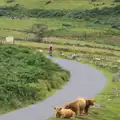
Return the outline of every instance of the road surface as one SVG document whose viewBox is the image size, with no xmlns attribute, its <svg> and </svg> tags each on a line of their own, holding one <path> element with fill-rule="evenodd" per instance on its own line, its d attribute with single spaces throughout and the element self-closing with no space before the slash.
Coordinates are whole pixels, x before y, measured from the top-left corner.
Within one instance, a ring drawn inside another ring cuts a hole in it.
<svg viewBox="0 0 120 120">
<path fill-rule="evenodd" d="M 52 59 L 64 68 L 70 71 L 71 72 L 71 76 L 70 80 L 67 85 L 65 85 L 62 89 L 58 91 L 53 95 L 45 100 L 37 104 L 31 105 L 31 106 L 19 109 L 13 112 L 10 112 L 6 114 L 0 116 L 0 120 L 47 120 L 54 115 L 55 115 L 55 111 L 53 110 L 52 106 L 63 106 L 65 102 L 68 102 L 73 100 L 79 97 L 84 97 L 86 98 L 93 97 L 101 91 L 104 87 L 106 82 L 106 78 L 104 77 L 103 73 L 94 68 L 91 67 L 85 64 L 80 64 L 80 63 L 69 60 L 64 59 L 52 58 Z"/>
</svg>

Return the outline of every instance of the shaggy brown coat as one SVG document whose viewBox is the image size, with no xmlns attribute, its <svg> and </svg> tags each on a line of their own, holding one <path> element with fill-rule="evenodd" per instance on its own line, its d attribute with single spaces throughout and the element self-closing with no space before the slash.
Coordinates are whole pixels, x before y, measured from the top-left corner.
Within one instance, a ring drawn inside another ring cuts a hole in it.
<svg viewBox="0 0 120 120">
<path fill-rule="evenodd" d="M 67 109 L 56 107 L 53 108 L 56 110 L 56 118 L 67 118 L 74 119 L 75 117 L 75 111 L 74 113 L 71 109 Z"/>
<path fill-rule="evenodd" d="M 81 116 L 83 113 L 88 114 L 88 110 L 91 105 L 95 105 L 94 104 L 95 101 L 93 99 L 89 99 L 79 98 L 75 100 L 75 101 L 67 103 L 67 105 L 66 103 L 64 108 L 66 109 L 70 109 L 76 113 L 76 118 L 79 114 L 79 112 Z"/>
</svg>

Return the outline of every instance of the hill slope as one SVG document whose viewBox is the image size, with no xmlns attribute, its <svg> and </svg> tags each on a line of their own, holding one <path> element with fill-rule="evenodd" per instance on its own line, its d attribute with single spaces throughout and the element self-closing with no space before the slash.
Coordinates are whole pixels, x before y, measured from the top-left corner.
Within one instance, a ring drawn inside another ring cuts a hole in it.
<svg viewBox="0 0 120 120">
<path fill-rule="evenodd" d="M 50 0 L 13 0 L 15 1 L 10 3 L 4 2 L 8 0 L 0 0 L 0 30 L 1 30 L 0 34 L 1 40 L 5 40 L 5 37 L 10 35 L 15 37 L 15 43 L 20 45 L 33 47 L 37 49 L 43 49 L 48 54 L 48 47 L 51 41 L 52 41 L 55 48 L 53 55 L 60 56 L 59 52 L 63 52 L 65 58 L 73 59 L 85 63 L 94 64 L 100 68 L 104 68 L 103 69 L 105 73 L 108 78 L 108 83 L 106 87 L 101 94 L 100 93 L 96 99 L 101 106 L 101 109 L 91 109 L 90 114 L 87 116 L 78 118 L 78 119 L 95 120 L 118 120 L 120 116 L 119 117 L 120 109 L 120 100 L 119 102 L 120 97 L 119 93 L 120 89 L 120 84 L 116 82 L 112 82 L 112 78 L 116 73 L 120 73 L 120 30 L 120 4 L 119 0 L 69 0 L 52 0 L 52 2 L 46 5 L 45 3 Z M 35 24 L 40 25 L 45 25 L 49 28 L 44 33 L 45 38 L 43 39 L 42 43 L 35 43 L 36 34 L 33 32 L 32 28 Z M 16 41 L 18 40 L 24 40 L 22 41 Z M 75 56 L 71 56 L 75 53 Z M 119 1 L 115 3 L 114 1 Z M 51 119 L 56 120 L 56 118 Z"/>
<path fill-rule="evenodd" d="M 87 9 L 92 9 L 98 7 L 109 7 L 113 5 L 117 5 L 120 4 L 119 2 L 113 2 L 113 0 L 68 0 L 70 1 L 66 0 L 25 0 L 27 1 L 21 0 L 1 0 L 0 3 L 1 6 L 7 5 L 8 6 L 12 6 L 10 5 L 14 6 L 15 4 L 19 4 L 25 7 L 26 8 L 35 8 L 50 9 L 67 9 L 71 10 L 76 9 L 82 10 Z M 6 2 L 8 1 L 14 1 L 12 2 Z M 45 4 L 48 2 L 50 4 Z M 50 2 L 47 1 L 52 1 Z"/>
<path fill-rule="evenodd" d="M 32 27 L 36 24 L 45 25 L 49 28 L 45 32 L 45 36 L 50 37 L 50 36 L 55 37 L 70 38 L 68 39 L 83 41 L 90 41 L 100 43 L 115 45 L 120 45 L 119 36 L 120 38 L 120 22 L 119 18 L 120 10 L 120 2 L 114 2 L 111 0 L 105 0 L 107 1 L 99 0 L 95 0 L 98 2 L 91 2 L 87 0 L 83 1 L 84 0 L 74 0 L 76 1 L 70 0 L 68 4 L 68 0 L 52 0 L 51 4 L 45 5 L 46 1 L 40 0 L 31 1 L 15 0 L 15 2 L 9 3 L 8 3 L 3 0 L 0 3 L 0 27 L 1 31 L 0 33 L 0 37 L 5 37 L 9 35 L 13 35 L 17 41 L 18 39 L 27 40 L 25 39 L 30 40 L 32 39 L 34 41 L 36 34 L 33 32 Z"/>
<path fill-rule="evenodd" d="M 16 109 L 20 107 L 22 107 L 26 105 L 36 103 L 34 102 L 39 101 L 45 99 L 49 94 L 53 92 L 53 90 L 60 88 L 64 83 L 68 81 L 69 77 L 69 72 L 64 70 L 56 64 L 54 63 L 43 55 L 43 54 L 38 52 L 34 53 L 35 52 L 31 49 L 25 47 L 6 45 L 1 45 L 0 43 L 0 112 L 7 112 L 11 110 L 12 109 Z"/>
</svg>

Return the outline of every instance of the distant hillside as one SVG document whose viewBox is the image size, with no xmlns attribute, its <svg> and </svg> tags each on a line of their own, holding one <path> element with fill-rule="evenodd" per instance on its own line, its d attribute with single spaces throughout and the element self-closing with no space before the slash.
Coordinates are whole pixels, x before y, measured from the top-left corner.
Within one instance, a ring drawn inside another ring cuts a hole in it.
<svg viewBox="0 0 120 120">
<path fill-rule="evenodd" d="M 0 0 L 0 6 L 13 6 L 17 4 L 24 6 L 26 8 L 30 8 L 34 9 L 32 8 L 45 9 L 66 9 L 73 10 L 77 9 L 81 10 L 90 9 L 98 8 L 109 7 L 117 5 L 119 5 L 120 3 L 119 4 L 120 1 L 118 0 L 68 0 L 70 1 L 66 0 Z M 115 1 L 119 1 L 119 2 L 113 2 Z"/>
<path fill-rule="evenodd" d="M 8 7 L 4 6 L 0 7 L 0 16 L 13 17 L 20 18 L 25 17 L 42 18 L 65 18 L 80 19 L 91 20 L 95 18 L 106 17 L 104 18 L 108 17 L 118 15 L 120 14 L 120 5 L 108 7 L 98 8 L 100 7 L 96 8 L 92 9 L 92 8 L 84 10 L 74 10 L 76 9 L 72 10 L 69 10 L 65 9 L 67 10 L 62 9 L 64 10 L 58 9 L 45 9 L 37 8 L 39 9 L 33 8 L 34 9 L 28 8 L 30 9 L 25 8 L 22 6 L 18 4 L 14 6 L 10 6 Z"/>
<path fill-rule="evenodd" d="M 1 0 L 0 3 L 0 30 L 1 28 L 0 37 L 1 39 L 5 37 L 6 36 L 12 35 L 14 36 L 16 40 L 30 40 L 35 41 L 37 34 L 32 31 L 32 27 L 36 24 L 43 25 L 47 26 L 48 29 L 45 31 L 43 37 L 61 37 L 67 39 L 71 39 L 80 40 L 84 41 L 84 40 L 113 45 L 117 45 L 114 43 L 120 43 L 119 39 L 120 33 L 120 4 L 119 0 L 86 0 L 68 0 L 55 0 L 25 0 L 27 1 L 21 0 Z"/>
</svg>

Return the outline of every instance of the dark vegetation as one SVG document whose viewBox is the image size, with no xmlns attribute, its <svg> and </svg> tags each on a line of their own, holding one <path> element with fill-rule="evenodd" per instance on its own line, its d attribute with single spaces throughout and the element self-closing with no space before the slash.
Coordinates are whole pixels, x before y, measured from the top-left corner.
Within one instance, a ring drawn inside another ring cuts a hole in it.
<svg viewBox="0 0 120 120">
<path fill-rule="evenodd" d="M 44 4 L 48 5 L 47 4 L 53 3 L 51 2 L 53 1 L 49 0 Z"/>
<path fill-rule="evenodd" d="M 51 10 L 39 9 L 29 9 L 23 8 L 25 7 L 18 4 L 14 5 L 16 6 L 5 7 L 1 7 L 0 10 L 0 16 L 13 17 L 19 18 L 26 17 L 45 18 L 62 17 L 74 19 L 78 19 L 93 20 L 95 18 L 101 18 L 102 20 L 101 16 L 106 16 L 104 15 L 108 16 L 119 15 L 120 13 L 120 5 L 115 6 L 111 7 L 98 8 L 87 10 L 61 10 L 57 9 L 59 10 L 55 10 L 49 9 Z"/>
<path fill-rule="evenodd" d="M 5 2 L 10 3 L 15 2 L 15 0 L 8 0 Z"/>
<path fill-rule="evenodd" d="M 34 39 L 34 41 L 38 42 L 42 42 L 42 41 L 45 36 L 45 32 L 46 32 L 48 28 L 49 27 L 43 24 L 34 24 L 31 29 L 31 32 L 35 34 L 36 36 Z"/>
<path fill-rule="evenodd" d="M 120 2 L 120 0 L 114 0 L 114 2 Z"/>
<path fill-rule="evenodd" d="M 26 105 L 36 103 L 34 102 L 42 100 L 48 96 L 48 93 L 52 92 L 53 89 L 57 89 L 66 82 L 68 81 L 70 75 L 68 71 L 64 70 L 58 65 L 54 63 L 43 55 L 42 53 L 38 52 L 35 53 L 33 50 L 27 47 L 23 47 L 11 45 L 4 45 L 0 44 L 0 111 L 6 110 L 5 111 L 5 112 L 9 111 L 9 110 L 18 108 Z"/>
</svg>

